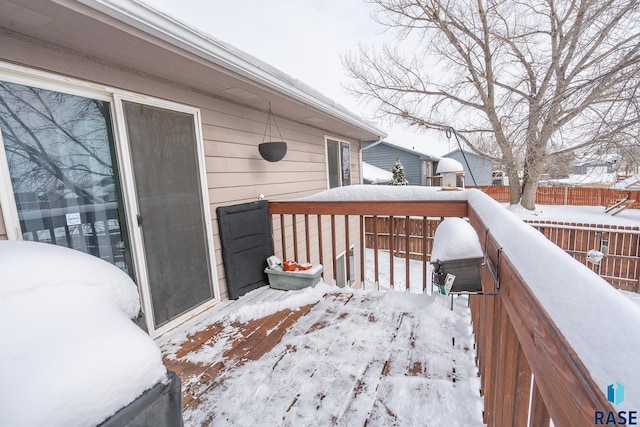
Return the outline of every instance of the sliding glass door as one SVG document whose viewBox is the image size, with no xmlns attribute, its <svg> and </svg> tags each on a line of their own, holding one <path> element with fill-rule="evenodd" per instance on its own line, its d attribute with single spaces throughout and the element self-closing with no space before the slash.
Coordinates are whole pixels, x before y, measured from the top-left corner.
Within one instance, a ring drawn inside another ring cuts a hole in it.
<svg viewBox="0 0 640 427">
<path fill-rule="evenodd" d="M 23 239 L 50 243 L 80 250 L 92 254 L 112 263 L 133 276 L 124 216 L 112 128 L 111 106 L 108 101 L 79 96 L 18 84 L 0 81 L 0 128 Z"/>
<path fill-rule="evenodd" d="M 198 110 L 165 101 L 155 100 L 153 105 L 137 103 L 114 94 L 70 89 L 71 94 L 55 90 L 56 86 L 43 84 L 44 88 L 0 80 L 0 148 L 7 160 L 0 165 L 0 183 L 3 200 L 3 213 L 9 213 L 10 238 L 36 241 L 69 247 L 97 256 L 117 266 L 131 276 L 138 284 L 151 333 L 214 299 L 214 268 L 211 263 L 211 228 L 199 132 Z M 114 136 L 114 129 L 118 129 L 118 143 Z"/>
</svg>

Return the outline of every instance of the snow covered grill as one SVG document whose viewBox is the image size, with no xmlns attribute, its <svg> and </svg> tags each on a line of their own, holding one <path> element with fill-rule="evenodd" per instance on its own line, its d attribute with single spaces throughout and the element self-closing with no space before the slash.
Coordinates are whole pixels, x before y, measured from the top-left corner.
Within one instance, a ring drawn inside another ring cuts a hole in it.
<svg viewBox="0 0 640 427">
<path fill-rule="evenodd" d="M 433 284 L 439 287 L 446 286 L 447 275 L 453 275 L 455 278 L 450 289 L 447 293 L 482 293 L 481 268 L 484 258 L 472 258 L 444 261 L 436 261 L 432 263 L 434 267 L 433 274 Z"/>
<path fill-rule="evenodd" d="M 431 257 L 431 263 L 434 267 L 433 274 L 433 284 L 439 287 L 441 293 L 445 294 L 452 293 L 482 293 L 481 267 L 484 260 L 482 249 L 476 233 L 472 226 L 464 219 L 452 217 L 444 219 L 435 231 L 433 249 Z"/>
</svg>

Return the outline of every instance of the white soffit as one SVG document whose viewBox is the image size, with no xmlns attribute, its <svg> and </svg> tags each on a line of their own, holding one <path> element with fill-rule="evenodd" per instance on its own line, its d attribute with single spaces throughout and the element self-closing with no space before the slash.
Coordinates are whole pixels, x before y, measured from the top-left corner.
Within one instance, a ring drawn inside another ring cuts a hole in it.
<svg viewBox="0 0 640 427">
<path fill-rule="evenodd" d="M 78 2 L 138 29 L 226 69 L 319 110 L 353 126 L 382 138 L 386 137 L 386 133 L 303 83 L 250 55 L 205 33 L 193 28 L 170 16 L 138 0 L 78 0 Z"/>
</svg>

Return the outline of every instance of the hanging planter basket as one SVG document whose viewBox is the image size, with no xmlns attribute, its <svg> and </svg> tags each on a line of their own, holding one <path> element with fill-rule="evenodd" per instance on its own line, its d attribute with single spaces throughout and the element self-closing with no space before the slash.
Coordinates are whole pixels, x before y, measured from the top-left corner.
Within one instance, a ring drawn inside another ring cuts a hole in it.
<svg viewBox="0 0 640 427">
<path fill-rule="evenodd" d="M 276 162 L 282 160 L 286 154 L 287 150 L 287 146 L 286 142 L 282 141 L 273 141 L 271 142 L 264 142 L 258 145 L 259 152 L 262 158 L 270 162 Z"/>
<path fill-rule="evenodd" d="M 270 162 L 276 162 L 282 160 L 286 154 L 287 150 L 287 144 L 283 140 L 282 136 L 274 117 L 273 118 L 270 103 L 269 104 L 268 116 L 262 143 L 258 145 L 259 152 L 262 158 Z M 280 141 L 271 141 L 271 123 L 272 119 L 278 131 L 280 137 Z M 267 130 L 269 134 L 269 141 L 265 142 L 267 135 Z"/>
</svg>

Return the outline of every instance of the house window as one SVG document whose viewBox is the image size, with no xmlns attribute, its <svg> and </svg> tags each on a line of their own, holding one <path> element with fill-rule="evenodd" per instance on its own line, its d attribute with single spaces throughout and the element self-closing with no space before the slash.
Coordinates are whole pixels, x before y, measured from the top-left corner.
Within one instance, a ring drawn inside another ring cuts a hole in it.
<svg viewBox="0 0 640 427">
<path fill-rule="evenodd" d="M 99 257 L 114 264 L 127 273 L 133 275 L 125 223 L 112 126 L 111 104 L 105 100 L 80 96 L 13 83 L 0 81 L 0 125 L 1 137 L 0 150 L 4 147 L 12 189 L 23 239 L 50 243 L 76 249 Z"/>
<path fill-rule="evenodd" d="M 351 169 L 350 148 L 349 143 L 332 139 L 327 139 L 326 142 L 327 164 L 329 188 L 334 188 L 342 186 L 351 185 Z"/>
</svg>

